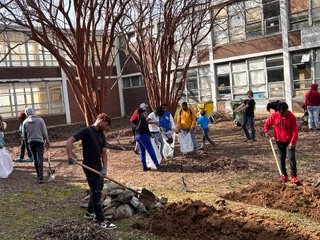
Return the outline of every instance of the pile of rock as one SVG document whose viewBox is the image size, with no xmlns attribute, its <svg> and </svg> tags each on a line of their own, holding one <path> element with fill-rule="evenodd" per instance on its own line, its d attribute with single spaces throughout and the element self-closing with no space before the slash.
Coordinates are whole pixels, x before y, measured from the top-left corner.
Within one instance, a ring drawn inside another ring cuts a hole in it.
<svg viewBox="0 0 320 240">
<path fill-rule="evenodd" d="M 133 192 L 127 189 L 123 189 L 122 187 L 117 185 L 113 183 L 111 183 L 103 189 L 102 194 L 102 203 L 104 210 L 106 218 L 111 219 L 116 219 L 114 220 L 128 218 L 138 213 L 146 213 L 151 210 L 158 208 L 160 208 L 168 202 L 168 199 L 163 197 L 157 198 L 155 202 L 151 203 L 145 204 L 139 201 L 139 196 Z M 87 207 L 89 199 L 89 195 L 82 199 L 87 202 L 80 205 L 83 207 Z M 137 188 L 136 190 L 140 193 L 142 189 Z"/>
</svg>

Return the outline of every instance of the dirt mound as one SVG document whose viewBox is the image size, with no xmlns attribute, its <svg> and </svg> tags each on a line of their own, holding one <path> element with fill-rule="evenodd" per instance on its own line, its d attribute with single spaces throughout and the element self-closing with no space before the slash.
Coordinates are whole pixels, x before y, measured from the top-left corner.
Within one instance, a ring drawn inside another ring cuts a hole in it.
<svg viewBox="0 0 320 240">
<path fill-rule="evenodd" d="M 156 235 L 178 239 L 217 239 L 222 240 L 245 239 L 273 240 L 278 239 L 296 240 L 309 239 L 317 239 L 317 236 L 311 236 L 305 232 L 298 232 L 298 227 L 281 220 L 276 222 L 270 218 L 264 217 L 257 217 L 247 213 L 243 210 L 236 212 L 232 212 L 225 207 L 218 209 L 212 206 L 207 205 L 201 201 L 192 201 L 191 198 L 168 205 L 166 208 L 158 209 L 146 225 L 136 225 L 132 227 L 151 232 Z"/>
<path fill-rule="evenodd" d="M 257 170 L 262 170 L 266 171 L 269 169 L 264 165 L 256 163 L 250 162 L 244 159 L 233 159 L 226 157 L 220 157 L 216 159 L 204 152 L 200 153 L 194 154 L 189 154 L 176 157 L 172 159 L 169 158 L 167 162 L 162 166 L 161 171 L 168 171 L 191 172 L 216 172 L 223 173 L 234 172 L 245 171 L 249 172 Z"/>
<path fill-rule="evenodd" d="M 67 222 L 52 223 L 44 226 L 39 229 L 32 239 L 37 240 L 48 240 L 46 239 L 55 240 L 65 239 L 72 240 L 79 240 L 77 239 L 86 240 L 92 239 L 97 240 L 112 240 L 116 238 L 112 237 L 109 230 L 102 229 L 99 225 L 91 222 L 80 223 L 75 221 L 65 221 Z"/>
<path fill-rule="evenodd" d="M 296 185 L 291 183 L 284 184 L 269 182 L 259 182 L 254 185 L 235 192 L 230 193 L 224 196 L 227 199 L 265 207 L 283 210 L 285 211 L 298 213 L 306 216 L 320 223 L 320 217 L 319 213 L 320 205 L 320 191 L 316 189 L 310 185 L 305 184 L 301 186 Z"/>
</svg>

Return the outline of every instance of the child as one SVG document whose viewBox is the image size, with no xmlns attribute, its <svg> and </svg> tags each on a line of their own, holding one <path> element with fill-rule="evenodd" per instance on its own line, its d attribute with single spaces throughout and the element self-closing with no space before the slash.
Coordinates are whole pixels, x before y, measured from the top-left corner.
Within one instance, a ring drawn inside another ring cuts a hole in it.
<svg viewBox="0 0 320 240">
<path fill-rule="evenodd" d="M 209 127 L 208 126 L 209 122 L 209 118 L 206 115 L 206 110 L 201 110 L 200 115 L 202 115 L 198 118 L 197 123 L 197 125 L 201 126 L 203 136 L 202 137 L 202 144 L 199 149 L 202 150 L 204 149 L 205 141 L 208 140 L 208 142 L 212 144 L 215 148 L 216 145 L 210 138 L 208 135 L 209 131 Z"/>
<path fill-rule="evenodd" d="M 0 116 L 0 149 L 1 149 L 5 146 L 4 135 L 4 131 L 6 128 L 6 124 L 3 120 L 2 116 Z"/>
<path fill-rule="evenodd" d="M 23 135 L 22 131 L 23 129 L 23 122 L 26 118 L 26 114 L 23 112 L 19 112 L 18 119 L 19 123 L 20 123 L 18 132 L 21 138 L 21 144 L 20 153 L 20 157 L 19 157 L 14 161 L 19 162 L 33 162 L 33 159 L 32 154 L 29 147 L 28 142 Z M 27 153 L 29 158 L 26 160 L 24 160 L 25 150 L 27 150 Z"/>
</svg>

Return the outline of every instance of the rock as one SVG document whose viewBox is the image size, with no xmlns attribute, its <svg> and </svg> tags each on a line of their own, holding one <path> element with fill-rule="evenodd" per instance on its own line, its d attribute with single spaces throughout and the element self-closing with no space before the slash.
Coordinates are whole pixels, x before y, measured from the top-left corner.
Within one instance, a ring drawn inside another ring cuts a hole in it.
<svg viewBox="0 0 320 240">
<path fill-rule="evenodd" d="M 154 208 L 161 208 L 163 205 L 159 202 L 157 202 L 154 206 Z"/>
<path fill-rule="evenodd" d="M 162 205 L 166 205 L 168 202 L 168 198 L 164 197 L 161 197 L 159 200 L 159 201 Z"/>
<path fill-rule="evenodd" d="M 133 216 L 133 211 L 129 204 L 123 204 L 119 206 L 115 211 L 114 215 L 114 219 L 119 219 L 128 218 L 132 216 Z"/>
<path fill-rule="evenodd" d="M 127 191 L 126 191 L 119 193 L 115 199 L 113 200 L 116 201 L 117 201 L 124 204 L 130 203 L 130 201 L 132 197 L 132 193 Z"/>
<path fill-rule="evenodd" d="M 141 203 L 140 202 L 136 210 L 138 213 L 146 213 L 147 211 L 145 206 Z"/>
<path fill-rule="evenodd" d="M 113 190 L 109 190 L 109 195 L 112 196 L 118 196 L 119 194 L 124 192 L 124 190 L 122 189 L 111 189 Z"/>
<path fill-rule="evenodd" d="M 137 209 L 139 205 L 139 201 L 138 198 L 134 197 L 130 200 L 130 204 L 136 209 Z"/>
<path fill-rule="evenodd" d="M 111 201 L 111 197 L 107 196 L 103 203 L 103 207 L 109 206 L 110 205 L 112 200 Z"/>
</svg>

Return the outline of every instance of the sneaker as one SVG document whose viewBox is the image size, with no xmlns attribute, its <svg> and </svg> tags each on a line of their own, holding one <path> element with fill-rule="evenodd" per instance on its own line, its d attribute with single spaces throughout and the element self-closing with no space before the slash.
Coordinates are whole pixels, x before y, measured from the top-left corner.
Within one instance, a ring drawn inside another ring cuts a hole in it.
<svg viewBox="0 0 320 240">
<path fill-rule="evenodd" d="M 27 159 L 26 162 L 33 162 L 33 157 L 31 157 Z"/>
<path fill-rule="evenodd" d="M 96 217 L 97 216 L 93 213 L 86 212 L 85 217 L 87 219 L 89 219 L 94 220 Z"/>
<path fill-rule="evenodd" d="M 24 162 L 24 159 L 19 157 L 20 158 L 17 158 L 16 157 L 15 162 Z"/>
<path fill-rule="evenodd" d="M 280 182 L 287 182 L 288 180 L 288 176 L 284 175 L 283 175 L 277 180 Z"/>
<path fill-rule="evenodd" d="M 117 228 L 118 227 L 109 221 L 105 220 L 104 222 L 98 223 L 101 225 L 99 226 L 105 229 L 110 230 Z"/>
<path fill-rule="evenodd" d="M 44 182 L 44 180 L 42 179 L 38 179 L 38 183 L 41 184 L 45 183 Z"/>
<path fill-rule="evenodd" d="M 300 181 L 300 179 L 296 177 L 291 177 L 291 182 L 294 183 L 299 183 Z"/>
</svg>

